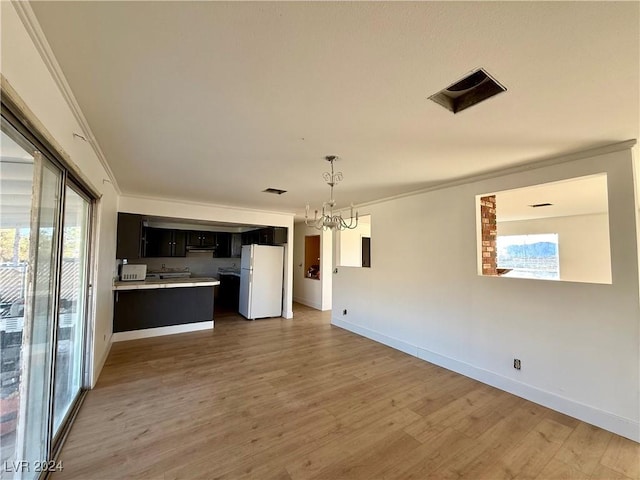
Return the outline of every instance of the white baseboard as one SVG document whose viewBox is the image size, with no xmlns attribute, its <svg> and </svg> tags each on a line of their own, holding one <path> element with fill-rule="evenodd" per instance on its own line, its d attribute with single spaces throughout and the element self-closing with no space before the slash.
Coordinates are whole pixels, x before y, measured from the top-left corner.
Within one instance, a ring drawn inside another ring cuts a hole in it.
<svg viewBox="0 0 640 480">
<path fill-rule="evenodd" d="M 205 330 L 214 328 L 214 320 L 208 321 L 193 323 L 170 326 L 153 328 L 122 332 L 115 332 L 112 337 L 112 342 L 118 342 L 167 335 Z"/>
<path fill-rule="evenodd" d="M 339 318 L 332 317 L 332 324 L 373 340 L 413 356 L 418 357 L 418 347 L 398 339 L 393 338 L 354 324 Z"/>
<path fill-rule="evenodd" d="M 561 396 L 474 366 L 458 360 L 438 354 L 401 340 L 396 339 L 333 316 L 332 324 L 339 327 L 396 349 L 408 354 L 505 391 L 520 397 L 612 432 L 636 442 L 640 442 L 640 423 L 581 403 Z"/>
<path fill-rule="evenodd" d="M 295 303 L 296 302 L 310 307 L 318 310 L 322 310 L 321 305 L 322 304 L 312 301 L 310 301 L 304 298 L 300 297 L 295 297 L 294 295 L 293 299 Z"/>
</svg>

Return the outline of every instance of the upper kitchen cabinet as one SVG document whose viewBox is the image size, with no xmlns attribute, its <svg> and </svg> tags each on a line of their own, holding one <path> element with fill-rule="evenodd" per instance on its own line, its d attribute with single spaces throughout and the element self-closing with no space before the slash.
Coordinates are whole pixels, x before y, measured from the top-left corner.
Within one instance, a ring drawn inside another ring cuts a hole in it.
<svg viewBox="0 0 640 480">
<path fill-rule="evenodd" d="M 226 258 L 230 257 L 231 234 L 223 232 L 199 231 L 187 231 L 187 251 L 199 252 L 206 251 L 211 251 L 214 257 L 219 258 Z"/>
<path fill-rule="evenodd" d="M 182 230 L 177 230 L 149 227 L 145 229 L 145 244 L 144 257 L 182 257 L 186 256 L 187 232 Z"/>
<path fill-rule="evenodd" d="M 273 233 L 273 245 L 282 245 L 287 243 L 288 239 L 288 227 L 272 227 Z"/>
<path fill-rule="evenodd" d="M 187 231 L 187 247 L 216 247 L 216 233 L 209 231 Z"/>
<path fill-rule="evenodd" d="M 249 231 L 242 233 L 242 244 L 245 245 L 250 244 L 273 245 L 281 245 L 287 243 L 287 237 L 288 229 L 285 227 L 265 227 L 263 228 Z"/>
<path fill-rule="evenodd" d="M 242 235 L 239 233 L 232 233 L 231 236 L 231 247 L 230 256 L 236 258 L 241 258 L 241 248 L 243 244 L 242 241 Z"/>
<path fill-rule="evenodd" d="M 121 259 L 137 259 L 141 257 L 142 235 L 144 216 L 136 214 L 124 213 L 118 213 L 117 228 L 117 239 L 116 258 Z"/>
<path fill-rule="evenodd" d="M 231 234 L 224 232 L 219 232 L 215 234 L 216 238 L 216 248 L 214 252 L 214 257 L 221 258 L 227 258 L 231 257 Z"/>
<path fill-rule="evenodd" d="M 258 244 L 260 239 L 259 230 L 255 230 L 247 231 L 242 233 L 241 235 L 242 245 Z"/>
<path fill-rule="evenodd" d="M 259 230 L 259 237 L 258 244 L 263 245 L 272 245 L 273 243 L 273 229 L 271 228 L 263 228 Z"/>
<path fill-rule="evenodd" d="M 287 243 L 287 235 L 288 229 L 285 227 L 266 227 L 259 230 L 259 244 L 268 245 L 281 245 Z"/>
</svg>

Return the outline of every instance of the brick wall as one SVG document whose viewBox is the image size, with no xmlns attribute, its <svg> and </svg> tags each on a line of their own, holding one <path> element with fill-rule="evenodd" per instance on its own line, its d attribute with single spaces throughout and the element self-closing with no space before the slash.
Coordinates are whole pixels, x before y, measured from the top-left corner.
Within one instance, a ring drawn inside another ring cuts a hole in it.
<svg viewBox="0 0 640 480">
<path fill-rule="evenodd" d="M 482 271 L 483 275 L 497 275 L 497 263 L 496 240 L 497 235 L 496 214 L 496 198 L 494 194 L 491 196 L 481 197 L 481 206 L 482 238 Z"/>
</svg>

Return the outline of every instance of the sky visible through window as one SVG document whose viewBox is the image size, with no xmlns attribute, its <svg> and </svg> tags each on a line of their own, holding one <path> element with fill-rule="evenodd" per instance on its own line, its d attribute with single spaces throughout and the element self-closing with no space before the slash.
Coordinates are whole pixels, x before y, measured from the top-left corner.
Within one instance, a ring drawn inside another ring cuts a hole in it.
<svg viewBox="0 0 640 480">
<path fill-rule="evenodd" d="M 497 236 L 498 269 L 512 270 L 502 276 L 520 278 L 551 279 L 560 280 L 558 246 L 558 233 L 544 234 Z"/>
</svg>

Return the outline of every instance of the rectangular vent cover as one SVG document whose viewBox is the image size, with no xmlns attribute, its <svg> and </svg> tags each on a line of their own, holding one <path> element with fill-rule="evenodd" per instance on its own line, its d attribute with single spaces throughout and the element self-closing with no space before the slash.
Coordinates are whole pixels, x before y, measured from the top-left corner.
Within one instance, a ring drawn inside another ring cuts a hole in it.
<svg viewBox="0 0 640 480">
<path fill-rule="evenodd" d="M 280 195 L 286 193 L 286 190 L 284 190 L 273 188 L 268 188 L 262 191 L 265 193 L 268 193 Z"/>
<path fill-rule="evenodd" d="M 440 91 L 430 96 L 429 99 L 435 102 L 454 113 L 454 114 L 472 106 L 507 90 L 499 83 L 487 72 L 483 68 L 479 68 L 463 78 Z"/>
</svg>

